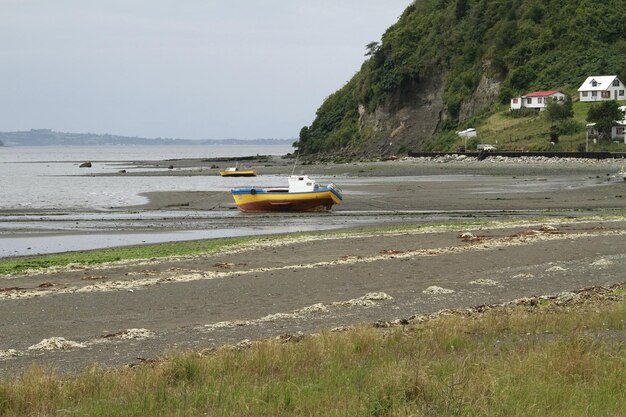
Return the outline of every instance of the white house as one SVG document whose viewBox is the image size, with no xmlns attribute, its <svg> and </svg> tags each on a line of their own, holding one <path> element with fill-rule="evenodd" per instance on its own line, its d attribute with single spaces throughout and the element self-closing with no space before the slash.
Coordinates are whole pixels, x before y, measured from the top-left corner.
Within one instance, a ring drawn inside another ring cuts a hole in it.
<svg viewBox="0 0 626 417">
<path fill-rule="evenodd" d="M 458 131 L 456 132 L 459 137 L 463 138 L 467 138 L 476 137 L 477 134 L 475 128 L 469 128 L 467 129 L 462 131 Z"/>
<path fill-rule="evenodd" d="M 511 99 L 511 110 L 518 110 L 522 108 L 532 108 L 541 110 L 545 110 L 546 107 L 549 100 L 557 100 L 561 102 L 565 100 L 566 95 L 558 90 L 552 90 L 548 91 L 540 91 L 529 93 L 523 96 Z"/>
<path fill-rule="evenodd" d="M 615 141 L 622 140 L 626 145 L 626 106 L 620 106 L 619 108 L 624 114 L 624 120 L 620 120 L 614 121 L 611 131 L 611 140 Z M 590 123 L 586 125 L 587 129 L 587 138 L 591 138 L 596 142 L 598 135 L 598 131 L 595 127 L 596 123 Z"/>
<path fill-rule="evenodd" d="M 611 140 L 616 141 L 622 140 L 626 145 L 626 119 L 621 121 L 615 121 L 613 126 L 611 130 Z M 586 125 L 587 129 L 587 137 L 593 139 L 594 143 L 596 143 L 598 136 L 598 131 L 595 127 L 595 123 L 590 123 Z"/>
<path fill-rule="evenodd" d="M 580 87 L 578 90 L 581 102 L 601 101 L 610 100 L 625 100 L 626 98 L 625 92 L 626 88 L 622 82 L 614 75 L 610 76 L 596 76 L 588 77 Z"/>
</svg>

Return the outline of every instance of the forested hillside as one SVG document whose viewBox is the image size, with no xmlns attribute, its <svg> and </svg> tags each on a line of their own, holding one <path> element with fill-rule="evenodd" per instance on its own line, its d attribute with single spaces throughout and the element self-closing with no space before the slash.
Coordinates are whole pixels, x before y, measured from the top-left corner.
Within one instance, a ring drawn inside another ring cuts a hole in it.
<svg viewBox="0 0 626 417">
<path fill-rule="evenodd" d="M 416 0 L 383 35 L 381 42 L 371 42 L 365 49 L 367 57 L 359 72 L 339 90 L 328 97 L 319 108 L 311 125 L 303 127 L 296 146 L 302 154 L 327 153 L 354 155 L 377 155 L 429 149 L 437 135 L 453 130 L 477 117 L 489 114 L 513 97 L 535 90 L 558 89 L 573 94 L 588 75 L 617 75 L 626 81 L 626 0 L 580 1 L 546 0 Z"/>
</svg>

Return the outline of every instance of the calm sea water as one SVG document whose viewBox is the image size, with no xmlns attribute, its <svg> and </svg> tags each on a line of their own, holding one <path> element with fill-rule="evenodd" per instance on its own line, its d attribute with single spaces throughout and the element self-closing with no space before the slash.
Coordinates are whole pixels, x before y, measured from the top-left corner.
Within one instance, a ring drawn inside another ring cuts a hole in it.
<svg viewBox="0 0 626 417">
<path fill-rule="evenodd" d="M 188 146 L 114 146 L 68 147 L 59 146 L 43 147 L 0 147 L 0 209 L 103 209 L 145 203 L 146 199 L 137 194 L 152 191 L 226 191 L 234 186 L 245 185 L 255 185 L 256 178 L 234 179 L 226 184 L 216 175 L 203 176 L 115 177 L 88 177 L 83 174 L 115 172 L 125 168 L 124 161 L 180 159 L 185 158 L 208 158 L 259 155 L 283 155 L 294 150 L 291 146 L 275 145 L 258 146 L 222 145 L 194 145 Z M 91 160 L 92 169 L 79 168 L 80 163 Z"/>
</svg>

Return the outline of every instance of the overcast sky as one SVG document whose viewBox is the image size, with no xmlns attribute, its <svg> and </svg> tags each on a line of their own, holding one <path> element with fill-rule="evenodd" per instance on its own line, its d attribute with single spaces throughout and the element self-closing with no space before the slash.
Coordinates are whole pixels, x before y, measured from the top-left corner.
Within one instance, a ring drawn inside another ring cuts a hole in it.
<svg viewBox="0 0 626 417">
<path fill-rule="evenodd" d="M 346 83 L 363 63 L 366 43 L 379 40 L 384 31 L 395 22 L 411 0 L 100 0 L 0 0 L 0 132 L 46 128 L 66 132 L 112 134 L 129 136 L 200 139 L 221 138 L 296 138 L 301 127 L 312 122 L 323 99 Z"/>
</svg>

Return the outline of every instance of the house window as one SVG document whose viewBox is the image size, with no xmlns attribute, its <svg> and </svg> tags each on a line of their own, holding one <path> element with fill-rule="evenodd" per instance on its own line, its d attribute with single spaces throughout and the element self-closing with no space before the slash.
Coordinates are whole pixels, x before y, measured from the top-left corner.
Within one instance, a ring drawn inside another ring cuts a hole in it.
<svg viewBox="0 0 626 417">
<path fill-rule="evenodd" d="M 588 92 L 587 91 L 583 91 L 582 93 L 582 97 L 586 97 L 588 96 Z"/>
<path fill-rule="evenodd" d="M 593 87 L 597 87 L 598 84 L 597 81 L 593 80 L 591 83 Z"/>
<path fill-rule="evenodd" d="M 619 96 L 624 96 L 624 90 L 619 90 Z"/>
<path fill-rule="evenodd" d="M 620 83 L 621 82 L 617 79 L 614 80 L 612 85 L 618 87 L 619 87 Z"/>
<path fill-rule="evenodd" d="M 536 100 L 539 100 L 537 101 L 539 105 L 540 104 L 542 103 L 542 98 L 540 97 Z"/>
<path fill-rule="evenodd" d="M 604 91 L 602 92 L 601 93 L 601 97 L 604 98 L 610 98 L 610 92 L 608 91 Z"/>
<path fill-rule="evenodd" d="M 624 135 L 624 132 L 625 128 L 623 127 L 617 127 L 616 130 L 616 134 L 619 135 Z"/>
<path fill-rule="evenodd" d="M 527 98 L 526 101 L 527 99 L 527 104 L 532 104 L 532 98 Z"/>
<path fill-rule="evenodd" d="M 592 97 L 597 97 L 597 92 L 595 91 L 592 92 Z"/>
<path fill-rule="evenodd" d="M 518 99 L 516 98 L 513 99 L 513 104 L 517 104 L 518 103 Z M 623 92 L 622 90 L 622 94 L 623 96 Z"/>
</svg>

